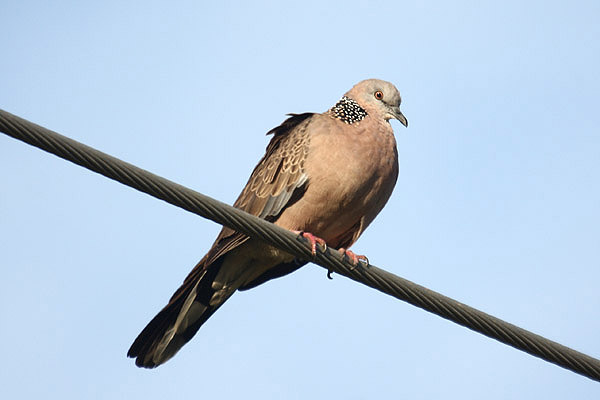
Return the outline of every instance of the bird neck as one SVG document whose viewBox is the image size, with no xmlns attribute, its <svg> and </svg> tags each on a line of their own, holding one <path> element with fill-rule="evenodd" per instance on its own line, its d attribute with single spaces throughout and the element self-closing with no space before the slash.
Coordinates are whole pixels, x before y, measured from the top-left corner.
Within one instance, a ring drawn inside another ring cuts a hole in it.
<svg viewBox="0 0 600 400">
<path fill-rule="evenodd" d="M 348 97 L 344 96 L 329 110 L 330 115 L 335 118 L 340 120 L 348 124 L 352 124 L 360 121 L 369 115 L 368 114 L 365 109 L 360 106 L 356 101 Z"/>
</svg>

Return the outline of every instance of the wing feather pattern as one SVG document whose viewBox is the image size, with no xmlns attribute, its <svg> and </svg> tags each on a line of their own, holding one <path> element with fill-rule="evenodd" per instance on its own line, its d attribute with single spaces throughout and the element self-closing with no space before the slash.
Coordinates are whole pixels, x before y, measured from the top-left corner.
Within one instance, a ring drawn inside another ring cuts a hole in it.
<svg viewBox="0 0 600 400">
<path fill-rule="evenodd" d="M 261 218 L 274 222 L 284 209 L 300 198 L 308 184 L 308 177 L 305 172 L 304 163 L 308 152 L 309 140 L 307 130 L 312 112 L 311 113 L 293 114 L 280 125 L 267 133 L 273 137 L 267 147 L 265 154 L 253 171 L 246 185 L 233 206 Z M 217 258 L 246 241 L 249 237 L 224 226 L 207 256 L 206 264 L 209 264 Z"/>
<path fill-rule="evenodd" d="M 150 322 L 135 340 L 128 352 L 128 357 L 136 357 L 136 365 L 149 368 L 158 366 L 173 356 L 186 342 L 190 340 L 201 326 L 235 290 L 216 296 L 212 284 L 221 267 L 225 254 L 248 240 L 248 236 L 224 227 L 209 251 L 187 276 L 182 285 L 173 295 L 168 303 Z M 309 182 L 304 167 L 309 144 L 309 138 L 307 130 L 312 113 L 292 114 L 279 126 L 268 132 L 274 136 L 268 145 L 264 156 L 253 171 L 246 186 L 234 204 L 234 206 L 261 218 L 276 221 L 281 212 L 300 198 L 306 189 Z M 278 266 L 273 273 L 260 277 L 245 288 L 258 284 L 267 280 L 298 268 L 304 263 L 297 262 Z"/>
</svg>

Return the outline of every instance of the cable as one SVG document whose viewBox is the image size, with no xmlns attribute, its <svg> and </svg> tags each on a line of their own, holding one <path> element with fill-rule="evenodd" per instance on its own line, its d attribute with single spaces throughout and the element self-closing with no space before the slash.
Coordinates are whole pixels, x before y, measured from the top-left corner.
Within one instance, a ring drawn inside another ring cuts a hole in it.
<svg viewBox="0 0 600 400">
<path fill-rule="evenodd" d="M 0 130 L 9 136 L 20 140 L 174 205 L 278 247 L 297 257 L 309 260 L 323 267 L 392 296 L 518 349 L 594 380 L 600 381 L 600 360 L 589 356 L 504 321 L 374 266 L 354 266 L 343 259 L 337 251 L 318 252 L 313 258 L 307 241 L 287 230 L 142 169 L 4 111 L 0 109 Z"/>
</svg>

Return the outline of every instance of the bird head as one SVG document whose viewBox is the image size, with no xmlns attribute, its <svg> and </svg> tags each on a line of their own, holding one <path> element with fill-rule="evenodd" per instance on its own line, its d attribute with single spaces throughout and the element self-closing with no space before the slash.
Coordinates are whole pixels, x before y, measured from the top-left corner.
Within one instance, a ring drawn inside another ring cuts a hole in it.
<svg viewBox="0 0 600 400">
<path fill-rule="evenodd" d="M 387 121 L 391 119 L 397 119 L 407 128 L 408 122 L 406 118 L 400 110 L 401 98 L 400 93 L 394 85 L 388 82 L 376 79 L 368 79 L 358 83 L 349 91 L 344 96 L 354 100 L 370 114 L 375 114 Z"/>
</svg>

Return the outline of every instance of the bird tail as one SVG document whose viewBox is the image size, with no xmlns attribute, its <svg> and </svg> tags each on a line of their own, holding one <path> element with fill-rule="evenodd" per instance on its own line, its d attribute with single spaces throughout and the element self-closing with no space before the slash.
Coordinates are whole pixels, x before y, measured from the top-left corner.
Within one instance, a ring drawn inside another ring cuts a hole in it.
<svg viewBox="0 0 600 400">
<path fill-rule="evenodd" d="M 231 288 L 215 296 L 216 292 L 213 288 L 213 283 L 221 267 L 224 258 L 222 256 L 206 267 L 204 260 L 200 261 L 185 280 L 183 284 L 174 294 L 167 305 L 154 317 L 137 337 L 127 353 L 128 357 L 136 358 L 136 366 L 147 368 L 154 368 L 164 363 L 172 357 L 191 339 L 206 320 L 232 295 L 236 288 Z"/>
</svg>

